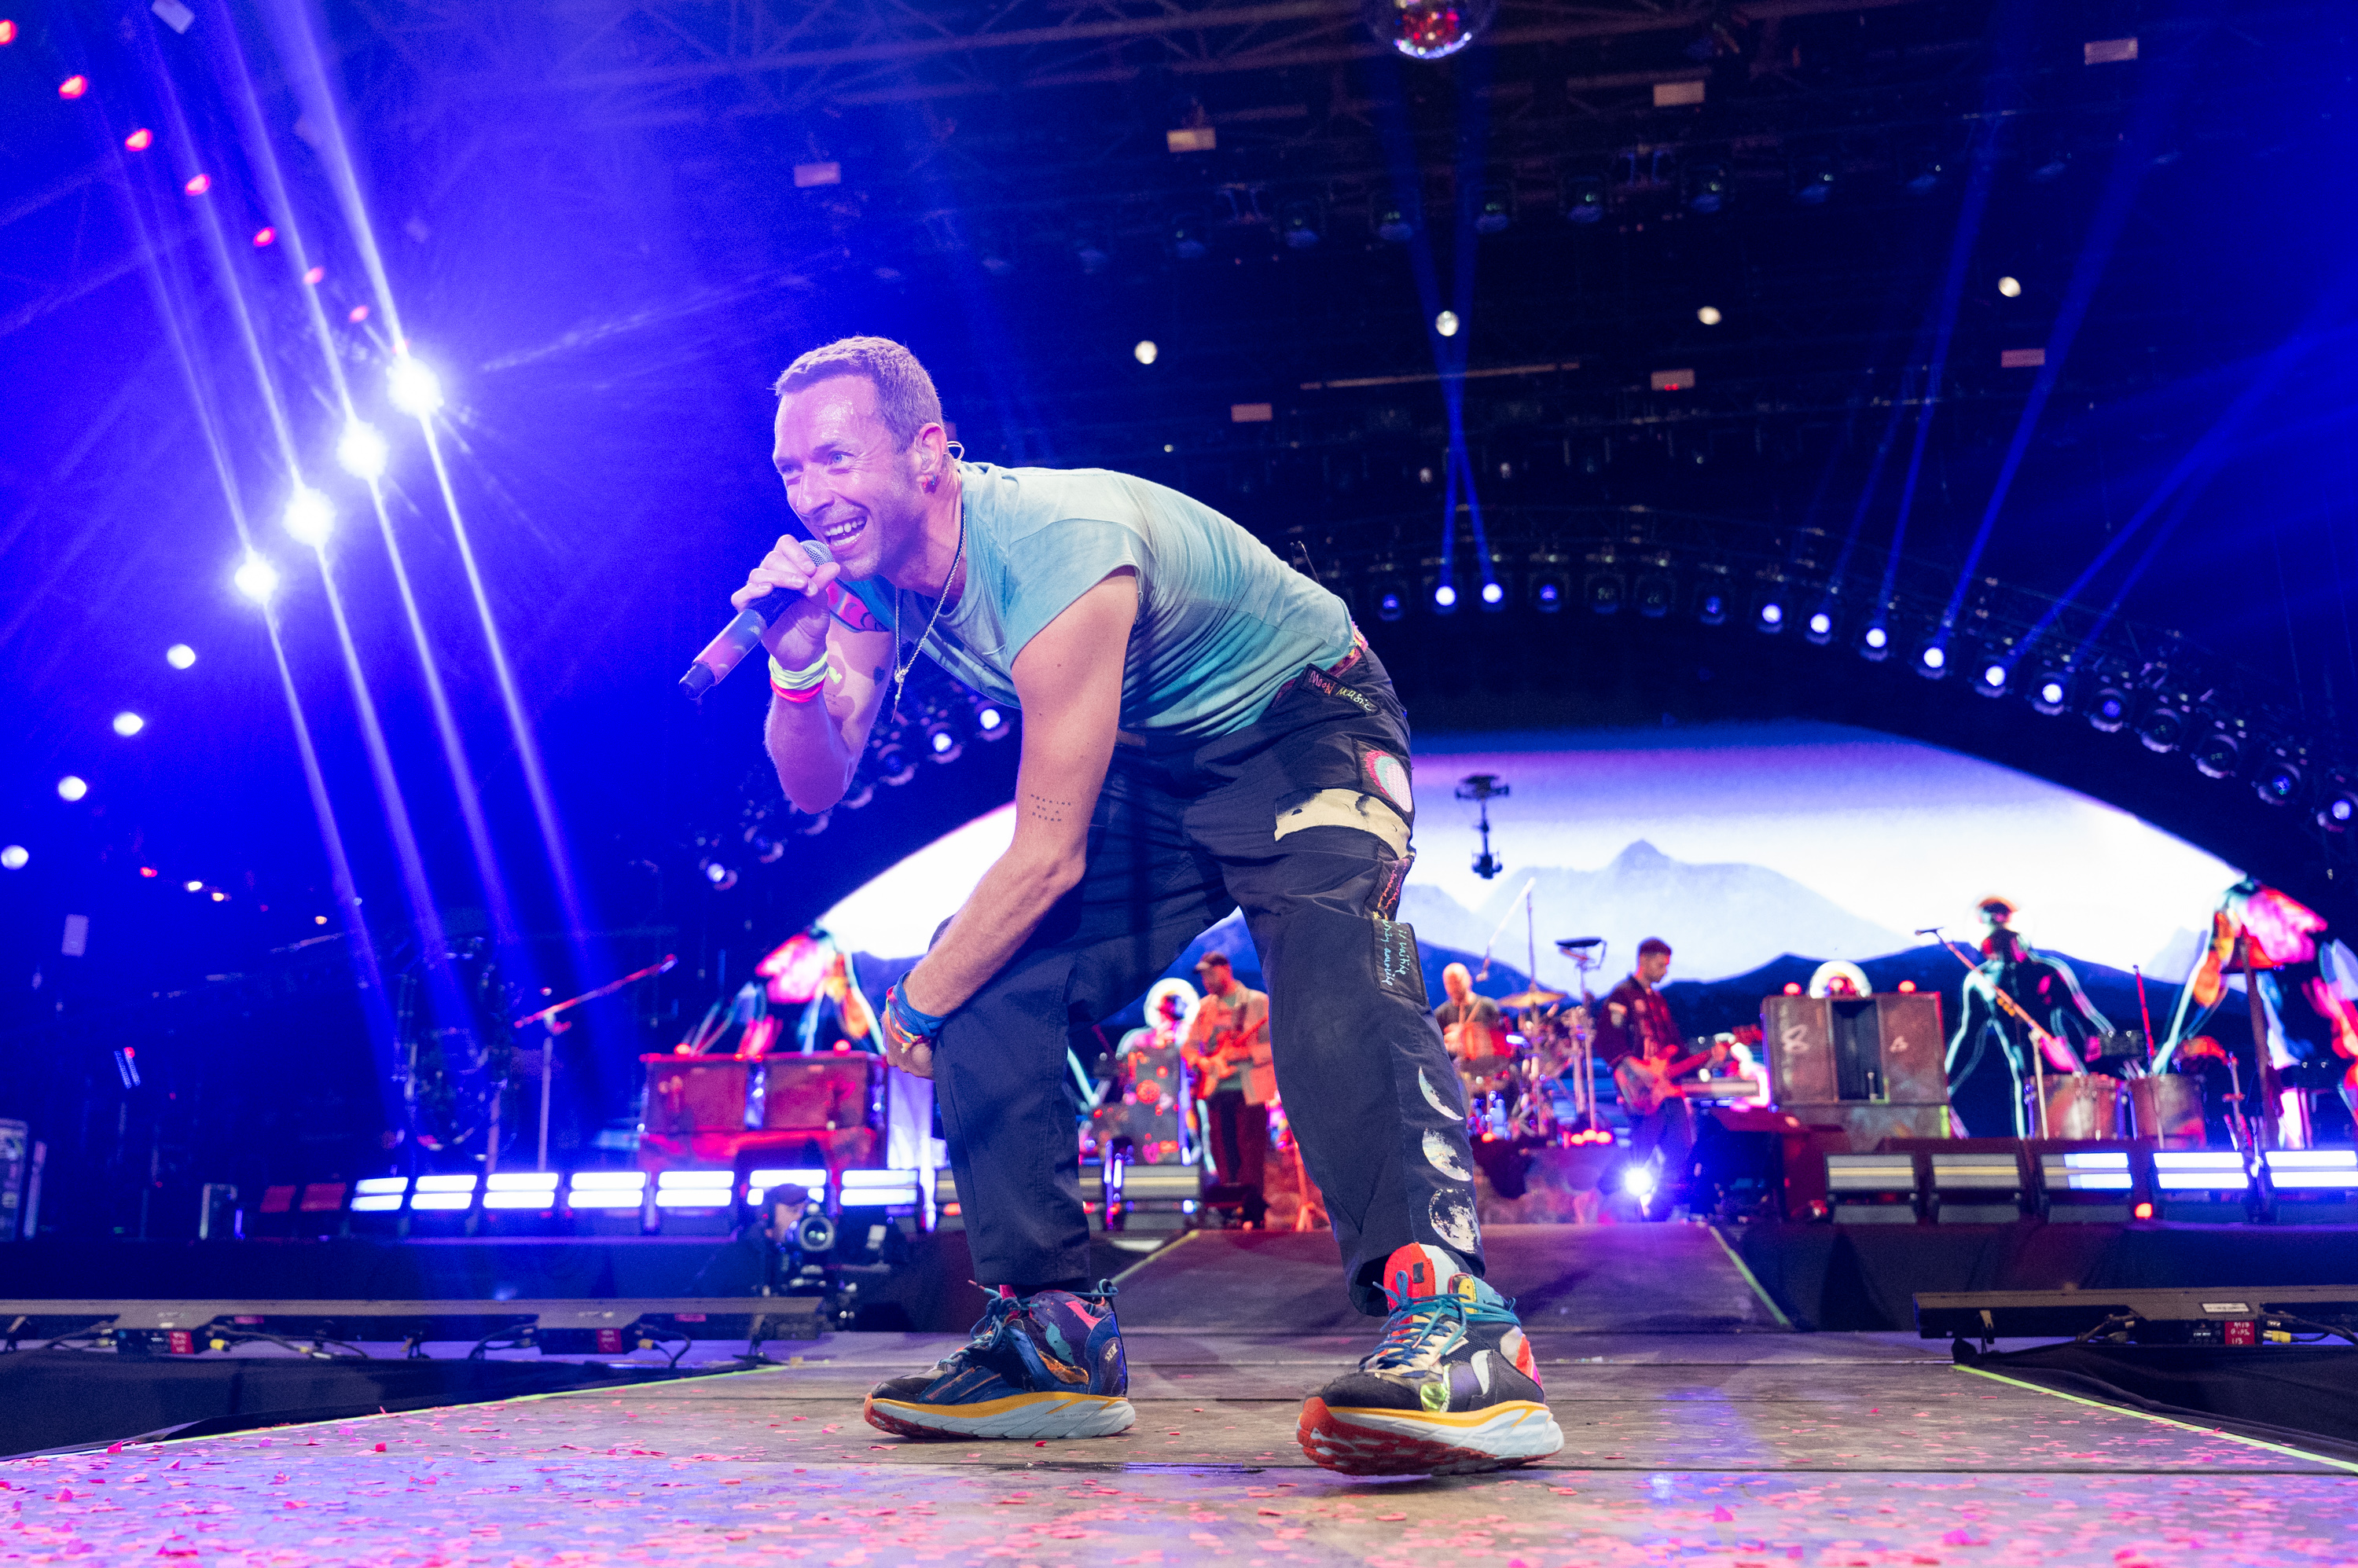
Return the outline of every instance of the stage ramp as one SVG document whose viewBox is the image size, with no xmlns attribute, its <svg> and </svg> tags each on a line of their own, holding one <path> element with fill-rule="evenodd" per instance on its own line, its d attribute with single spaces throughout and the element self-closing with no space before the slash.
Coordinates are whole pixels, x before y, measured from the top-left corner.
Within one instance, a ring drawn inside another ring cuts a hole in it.
<svg viewBox="0 0 2358 1568">
<path fill-rule="evenodd" d="M 1711 1227 L 1695 1224 L 1632 1224 L 1607 1226 L 1492 1226 L 1483 1231 L 1489 1281 L 1516 1301 L 1528 1330 L 1536 1333 L 1632 1334 L 1779 1333 L 1790 1328 Z M 1345 1296 L 1335 1238 L 1328 1232 L 1203 1231 L 1191 1234 L 1143 1261 L 1120 1280 L 1119 1309 L 1126 1330 L 1304 1335 L 1364 1333 L 1370 1321 L 1353 1311 Z"/>
</svg>

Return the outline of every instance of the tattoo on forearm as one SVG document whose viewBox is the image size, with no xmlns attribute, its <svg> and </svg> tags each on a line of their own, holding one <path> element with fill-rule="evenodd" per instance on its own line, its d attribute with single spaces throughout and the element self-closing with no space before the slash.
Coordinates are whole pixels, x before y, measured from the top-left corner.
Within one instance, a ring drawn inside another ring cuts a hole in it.
<svg viewBox="0 0 2358 1568">
<path fill-rule="evenodd" d="M 1062 823 L 1076 803 L 1072 801 L 1053 799 L 1033 792 L 1026 792 L 1025 797 L 1030 814 L 1039 820 L 1049 823 Z"/>
</svg>

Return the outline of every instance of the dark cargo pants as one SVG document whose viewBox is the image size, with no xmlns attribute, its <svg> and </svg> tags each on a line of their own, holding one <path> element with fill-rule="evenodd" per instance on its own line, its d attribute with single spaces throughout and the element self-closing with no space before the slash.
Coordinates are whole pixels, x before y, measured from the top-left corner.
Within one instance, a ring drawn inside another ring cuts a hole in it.
<svg viewBox="0 0 2358 1568">
<path fill-rule="evenodd" d="M 1405 717 L 1380 664 L 1366 650 L 1335 674 L 1307 669 L 1251 728 L 1174 756 L 1119 745 L 1090 827 L 1087 873 L 999 975 L 949 1017 L 935 1052 L 936 1090 L 979 1281 L 1026 1290 L 1089 1273 L 1088 1227 L 1079 1195 L 1074 1087 L 1065 1063 L 1068 1042 L 1140 995 L 1208 926 L 1241 906 L 1269 982 L 1273 1067 L 1310 1175 L 1325 1194 L 1355 1305 L 1375 1314 L 1386 1310 L 1377 1278 L 1390 1251 L 1411 1241 L 1444 1245 L 1478 1272 L 1482 1265 L 1462 1089 L 1428 1005 L 1412 930 L 1394 921 L 1413 818 Z"/>
</svg>

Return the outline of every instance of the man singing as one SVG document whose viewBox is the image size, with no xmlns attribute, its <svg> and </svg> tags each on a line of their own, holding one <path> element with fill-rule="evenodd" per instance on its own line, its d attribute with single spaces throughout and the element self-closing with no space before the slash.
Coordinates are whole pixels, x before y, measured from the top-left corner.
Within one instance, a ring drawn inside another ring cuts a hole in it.
<svg viewBox="0 0 2358 1568">
<path fill-rule="evenodd" d="M 1063 1081 L 1067 1039 L 1139 995 L 1198 933 L 1240 905 L 1271 987 L 1274 1070 L 1311 1173 L 1325 1193 L 1353 1303 L 1389 1318 L 1376 1351 L 1304 1401 L 1298 1439 L 1316 1463 L 1361 1474 L 1480 1470 L 1541 1458 L 1561 1447 L 1519 1319 L 1484 1280 L 1462 1103 L 1425 997 L 1412 931 L 1394 921 L 1414 815 L 1403 709 L 1341 602 L 1217 513 L 1172 490 L 1111 471 L 999 468 L 954 459 L 931 378 L 901 345 L 858 337 L 807 352 L 778 379 L 773 458 L 795 514 L 834 557 L 816 567 L 799 537 L 783 536 L 734 598 L 741 606 L 779 589 L 801 597 L 766 633 L 773 690 L 766 741 L 788 799 L 816 814 L 843 796 L 877 716 L 921 651 L 961 681 L 1024 714 L 1013 841 L 883 1009 L 888 1059 L 934 1078 L 979 1280 L 996 1294 L 969 1344 L 928 1370 L 880 1384 L 867 1402 L 871 1422 L 904 1436 L 1038 1438 L 1108 1435 L 1134 1421 L 1109 1290 L 1091 1290 L 1072 1108 Z"/>
<path fill-rule="evenodd" d="M 1276 1093 L 1271 1048 L 1268 1038 L 1268 998 L 1236 980 L 1228 956 L 1217 950 L 1206 953 L 1195 967 L 1205 988 L 1184 1051 L 1195 1082 L 1220 1184 L 1245 1189 L 1239 1218 L 1249 1227 L 1265 1225 L 1267 1206 L 1264 1185 L 1270 1114 L 1267 1107 Z"/>
</svg>

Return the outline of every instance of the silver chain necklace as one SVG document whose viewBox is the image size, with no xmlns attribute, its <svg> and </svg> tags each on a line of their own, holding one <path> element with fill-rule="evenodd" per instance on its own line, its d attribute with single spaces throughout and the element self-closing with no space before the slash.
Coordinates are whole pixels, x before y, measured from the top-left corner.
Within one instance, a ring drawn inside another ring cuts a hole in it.
<svg viewBox="0 0 2358 1568">
<path fill-rule="evenodd" d="M 893 618 L 893 633 L 895 644 L 894 675 L 892 711 L 894 723 L 902 722 L 900 708 L 903 688 L 937 623 L 956 582 L 962 559 L 967 524 L 963 496 L 961 492 L 959 526 L 952 561 L 945 579 L 944 589 L 917 642 L 911 649 L 904 663 L 899 656 L 902 600 L 903 589 L 895 585 Z"/>
</svg>

